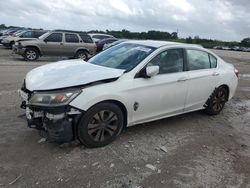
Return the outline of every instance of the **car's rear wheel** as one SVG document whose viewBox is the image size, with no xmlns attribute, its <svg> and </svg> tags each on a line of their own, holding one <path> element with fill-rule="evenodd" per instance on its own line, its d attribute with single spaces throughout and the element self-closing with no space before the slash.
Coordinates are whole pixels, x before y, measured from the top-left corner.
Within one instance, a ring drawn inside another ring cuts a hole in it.
<svg viewBox="0 0 250 188">
<path fill-rule="evenodd" d="M 33 61 L 38 59 L 39 55 L 38 51 L 34 48 L 27 48 L 25 51 L 24 55 L 23 55 L 25 59 L 25 60 L 29 61 Z"/>
<path fill-rule="evenodd" d="M 208 100 L 206 104 L 205 112 L 210 115 L 215 115 L 219 114 L 224 107 L 224 106 L 227 101 L 228 95 L 228 91 L 222 86 L 218 87 L 220 88 L 216 88 Z"/>
<path fill-rule="evenodd" d="M 123 119 L 124 117 L 122 112 L 120 108 L 116 105 L 112 103 L 99 103 L 88 110 L 83 116 L 80 121 L 78 125 L 78 138 L 82 144 L 83 144 L 88 147 L 101 147 L 106 145 L 110 143 L 115 140 L 115 139 L 120 133 L 123 127 Z"/>
<path fill-rule="evenodd" d="M 75 58 L 84 60 L 85 61 L 89 60 L 88 59 L 88 53 L 85 51 L 81 50 L 77 52 L 75 56 Z"/>
</svg>

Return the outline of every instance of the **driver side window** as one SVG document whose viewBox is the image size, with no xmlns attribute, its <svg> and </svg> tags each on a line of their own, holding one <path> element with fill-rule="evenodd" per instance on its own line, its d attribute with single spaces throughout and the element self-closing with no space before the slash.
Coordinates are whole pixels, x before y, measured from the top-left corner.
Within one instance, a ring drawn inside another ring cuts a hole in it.
<svg viewBox="0 0 250 188">
<path fill-rule="evenodd" d="M 153 58 L 147 65 L 148 66 L 159 66 L 159 74 L 173 73 L 178 72 L 182 72 L 183 70 L 184 58 L 183 53 L 183 49 L 170 49 L 163 52 L 162 52 Z"/>
<path fill-rule="evenodd" d="M 48 42 L 62 42 L 62 33 L 53 33 L 47 37 L 46 40 Z"/>
</svg>

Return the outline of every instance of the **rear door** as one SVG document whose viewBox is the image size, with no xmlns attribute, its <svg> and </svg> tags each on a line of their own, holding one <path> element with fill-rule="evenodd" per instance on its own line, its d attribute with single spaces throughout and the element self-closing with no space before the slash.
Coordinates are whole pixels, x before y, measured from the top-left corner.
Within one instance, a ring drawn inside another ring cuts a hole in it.
<svg viewBox="0 0 250 188">
<path fill-rule="evenodd" d="M 138 109 L 134 111 L 133 120 L 135 123 L 139 123 L 145 121 L 154 119 L 158 119 L 162 117 L 183 112 L 184 108 L 187 91 L 187 85 L 188 73 L 184 69 L 184 53 L 183 49 L 170 49 L 160 53 L 151 60 L 146 66 L 152 66 L 156 65 L 159 66 L 159 74 L 153 77 L 149 78 L 135 78 L 133 83 L 134 85 L 134 99 L 137 106 L 138 104 Z"/>
<path fill-rule="evenodd" d="M 215 88 L 219 73 L 218 72 L 216 67 L 217 62 L 216 58 L 212 56 L 208 53 L 204 51 L 195 49 L 186 49 L 187 60 L 188 66 L 188 74 L 189 80 L 187 81 L 188 85 L 188 92 L 185 107 L 185 111 L 189 111 L 199 109 L 203 107 L 209 97 L 212 93 Z M 211 64 L 210 61 L 210 57 L 211 59 Z"/>
<path fill-rule="evenodd" d="M 78 35 L 73 33 L 65 33 L 65 41 L 63 50 L 63 54 L 67 56 L 72 56 L 72 58 L 75 54 L 77 49 L 81 47 L 80 43 L 79 43 L 80 41 Z"/>
<path fill-rule="evenodd" d="M 90 53 L 91 54 L 95 54 L 96 52 L 96 45 L 93 41 L 91 37 L 87 34 L 79 34 L 79 35 L 81 39 L 82 45 L 88 49 Z"/>
<path fill-rule="evenodd" d="M 41 44 L 39 44 L 41 51 L 43 55 L 61 55 L 61 53 L 63 46 L 63 34 L 61 33 L 52 33 L 42 41 L 41 40 Z"/>
</svg>

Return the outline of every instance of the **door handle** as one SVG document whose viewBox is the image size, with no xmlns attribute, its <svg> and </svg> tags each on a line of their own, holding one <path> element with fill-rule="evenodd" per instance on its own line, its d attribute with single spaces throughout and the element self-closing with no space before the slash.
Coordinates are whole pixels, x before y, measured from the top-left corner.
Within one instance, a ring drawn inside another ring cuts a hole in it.
<svg viewBox="0 0 250 188">
<path fill-rule="evenodd" d="M 218 76 L 220 74 L 217 72 L 213 72 L 212 76 Z"/>
<path fill-rule="evenodd" d="M 185 77 L 178 79 L 177 82 L 183 82 L 187 80 L 189 80 Z"/>
<path fill-rule="evenodd" d="M 61 45 L 63 45 L 62 41 L 60 44 Z"/>
</svg>

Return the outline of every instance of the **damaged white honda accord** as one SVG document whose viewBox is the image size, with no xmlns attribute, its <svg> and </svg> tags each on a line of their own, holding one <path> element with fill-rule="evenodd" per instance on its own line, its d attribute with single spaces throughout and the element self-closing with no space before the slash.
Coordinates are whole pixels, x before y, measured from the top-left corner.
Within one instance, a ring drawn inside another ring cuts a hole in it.
<svg viewBox="0 0 250 188">
<path fill-rule="evenodd" d="M 45 131 L 50 139 L 60 142 L 67 142 L 77 139 L 88 147 L 100 147 L 111 143 L 122 131 L 126 127 L 163 118 L 198 110 L 203 110 L 210 115 L 216 115 L 222 110 L 226 102 L 233 97 L 238 83 L 238 72 L 232 65 L 225 62 L 215 54 L 210 51 L 198 46 L 169 42 L 145 40 L 147 41 L 127 41 L 111 48 L 93 57 L 87 63 L 80 60 L 68 60 L 46 65 L 33 69 L 27 74 L 22 87 L 19 92 L 23 100 L 21 107 L 26 109 L 26 115 L 29 127 Z"/>
</svg>

